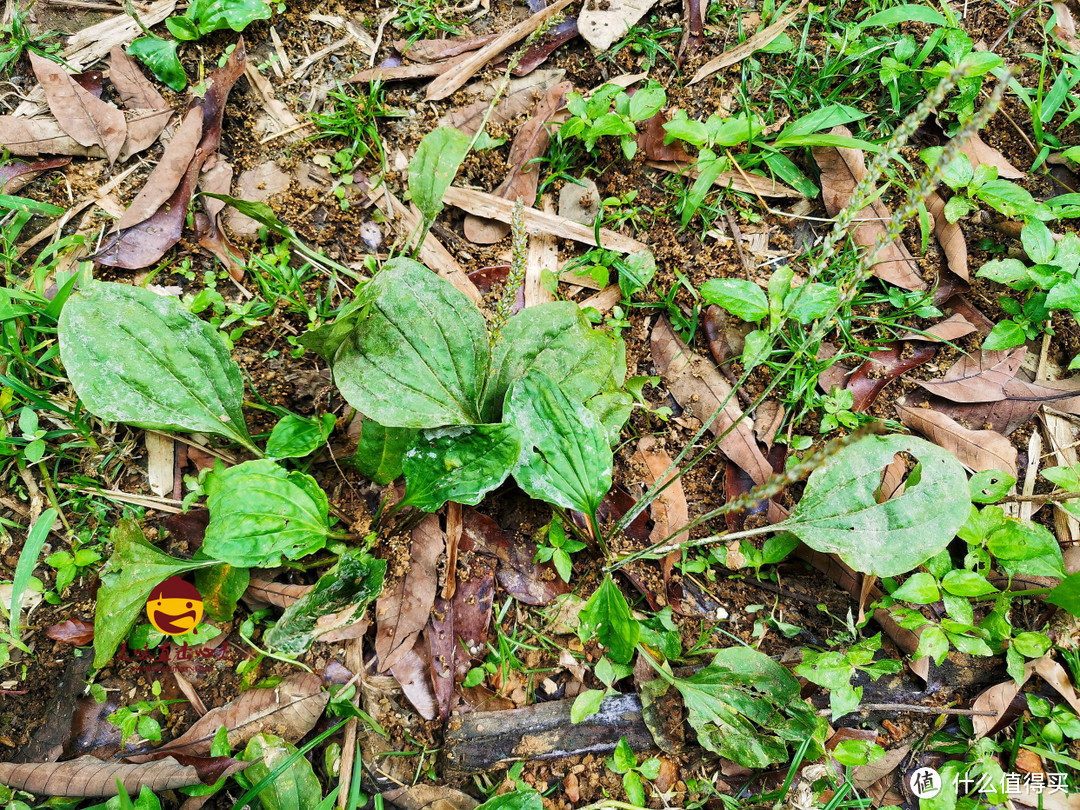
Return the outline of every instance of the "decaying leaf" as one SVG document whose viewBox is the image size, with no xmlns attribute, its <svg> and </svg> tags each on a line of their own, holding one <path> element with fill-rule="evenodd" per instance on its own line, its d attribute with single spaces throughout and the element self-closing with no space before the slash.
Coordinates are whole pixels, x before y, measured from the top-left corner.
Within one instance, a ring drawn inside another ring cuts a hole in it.
<svg viewBox="0 0 1080 810">
<path fill-rule="evenodd" d="M 422 39 L 411 43 L 406 40 L 395 40 L 394 45 L 395 49 L 404 56 L 413 61 L 423 63 L 438 62 L 476 50 L 488 44 L 496 37 L 496 33 L 473 37 L 453 37 L 445 39 Z"/>
<path fill-rule="evenodd" d="M 713 185 L 719 188 L 733 190 L 768 198 L 804 198 L 803 194 L 794 189 L 779 182 L 752 172 L 726 171 L 719 174 Z M 689 165 L 683 163 L 648 160 L 646 166 L 673 173 L 680 174 L 695 180 L 700 173 L 692 161 Z"/>
<path fill-rule="evenodd" d="M 120 155 L 127 137 L 127 125 L 123 112 L 114 106 L 97 98 L 81 86 L 59 64 L 30 51 L 29 56 L 31 65 L 44 90 L 51 111 L 64 131 L 83 146 L 100 145 L 111 163 L 114 163 Z"/>
<path fill-rule="evenodd" d="M 774 23 L 751 36 L 744 42 L 729 49 L 714 59 L 709 61 L 698 70 L 687 84 L 691 85 L 698 82 L 719 71 L 736 64 L 770 43 L 779 36 L 802 10 L 808 0 L 802 0 L 799 6 L 781 17 Z"/>
<path fill-rule="evenodd" d="M 86 147 L 66 133 L 57 121 L 48 117 L 43 117 L 27 119 L 10 116 L 0 116 L 0 142 L 10 154 L 25 157 L 36 157 L 44 155 L 63 155 L 101 158 L 108 157 L 104 147 L 94 143 Z"/>
<path fill-rule="evenodd" d="M 46 631 L 46 635 L 51 639 L 76 646 L 85 646 L 93 642 L 94 634 L 94 628 L 91 623 L 78 619 L 70 619 L 50 626 Z"/>
<path fill-rule="evenodd" d="M 456 69 L 470 58 L 470 54 L 466 53 L 455 57 L 438 62 L 377 67 L 362 71 L 349 78 L 349 83 L 359 83 L 399 81 L 405 81 L 436 76 Z"/>
<path fill-rule="evenodd" d="M 393 590 L 388 590 L 377 600 L 375 610 L 377 629 L 375 646 L 380 673 L 390 669 L 402 658 L 411 651 L 421 630 L 427 625 L 437 592 L 437 563 L 445 548 L 445 536 L 440 528 L 438 516 L 431 514 L 412 530 L 411 536 L 409 569 Z"/>
<path fill-rule="evenodd" d="M 982 165 L 991 165 L 996 167 L 1000 178 L 1013 180 L 1025 177 L 1024 173 L 1019 170 L 1008 161 L 1001 152 L 985 143 L 977 132 L 961 146 L 961 150 L 969 159 L 973 168 Z"/>
<path fill-rule="evenodd" d="M 900 342 L 894 342 L 881 350 L 872 352 L 866 361 L 853 371 L 845 380 L 842 387 L 852 393 L 854 402 L 850 409 L 854 412 L 865 412 L 876 400 L 881 391 L 891 382 L 906 372 L 927 362 L 934 357 L 935 349 L 931 346 L 920 345 L 912 347 Z M 822 377 L 831 387 L 833 379 L 823 374 Z M 838 365 L 831 368 L 837 369 Z"/>
<path fill-rule="evenodd" d="M 0 194 L 13 195 L 36 177 L 40 172 L 64 166 L 71 162 L 69 157 L 52 157 L 28 162 L 16 160 L 10 161 L 0 166 Z M 4 142 L 0 137 L 0 143 Z"/>
<path fill-rule="evenodd" d="M 519 602 L 532 605 L 545 605 L 569 590 L 569 586 L 560 578 L 551 562 L 541 564 L 534 562 L 537 547 L 530 539 L 513 537 L 490 518 L 467 506 L 462 512 L 462 536 L 459 549 L 495 557 L 499 562 L 495 573 L 500 585 Z"/>
<path fill-rule="evenodd" d="M 121 162 L 144 150 L 155 142 L 169 122 L 172 115 L 172 109 L 151 82 L 147 80 L 135 61 L 125 53 L 119 45 L 110 50 L 109 60 L 111 81 L 118 93 L 125 108 L 134 112 L 127 120 L 127 137 L 120 156 Z"/>
<path fill-rule="evenodd" d="M 213 784 L 219 779 L 246 767 L 247 763 L 227 757 L 200 758 L 192 757 L 172 757 L 143 764 L 130 764 L 104 761 L 92 756 L 84 756 L 71 761 L 21 764 L 0 763 L 0 783 L 14 789 L 42 796 L 85 797 L 106 797 L 118 795 L 117 781 L 121 782 L 129 794 L 137 795 L 144 786 L 156 793 L 199 784 Z"/>
<path fill-rule="evenodd" d="M 617 41 L 623 38 L 629 30 L 633 26 L 654 6 L 657 0 L 611 0 L 605 3 L 598 0 L 588 0 L 583 6 L 578 18 L 578 25 L 580 34 L 596 52 L 607 51 Z"/>
<path fill-rule="evenodd" d="M 540 71 L 526 79 L 511 80 L 493 108 L 491 103 L 502 83 L 498 81 L 488 82 L 470 86 L 469 91 L 476 87 L 475 100 L 460 108 L 451 110 L 439 120 L 440 125 L 455 128 L 470 136 L 475 135 L 486 118 L 489 127 L 506 124 L 519 116 L 533 111 L 551 88 L 563 82 L 565 69 Z"/>
<path fill-rule="evenodd" d="M 577 17 L 568 17 L 548 32 L 543 39 L 532 46 L 519 61 L 517 67 L 511 72 L 516 76 L 526 76 L 546 61 L 549 56 L 562 45 L 576 37 L 579 33 Z"/>
<path fill-rule="evenodd" d="M 925 200 L 926 208 L 933 217 L 934 234 L 938 241 L 945 255 L 949 270 L 966 281 L 970 279 L 968 267 L 968 258 L 966 242 L 962 230 L 958 224 L 949 222 L 945 215 L 945 202 L 936 192 L 932 192 Z"/>
<path fill-rule="evenodd" d="M 271 731 L 292 742 L 298 741 L 313 728 L 324 711 L 330 695 L 322 690 L 322 681 L 317 675 L 303 673 L 288 676 L 273 688 L 251 689 L 229 703 L 213 709 L 193 724 L 183 735 L 163 745 L 152 753 L 128 758 L 132 762 L 146 762 L 170 755 L 204 756 L 209 753 L 215 733 L 222 726 L 227 727 L 229 743 L 234 749 L 244 745 L 254 736 L 265 731 Z"/>
<path fill-rule="evenodd" d="M 978 331 L 977 327 L 970 322 L 963 314 L 958 312 L 945 320 L 933 325 L 920 333 L 909 332 L 901 337 L 902 341 L 950 342 Z"/>
<path fill-rule="evenodd" d="M 184 179 L 203 135 L 203 108 L 196 106 L 188 112 L 173 138 L 166 147 L 161 159 L 149 176 L 139 193 L 117 223 L 118 229 L 128 229 L 151 217 L 174 193 Z"/>
<path fill-rule="evenodd" d="M 509 171 L 505 180 L 493 191 L 494 195 L 513 202 L 520 198 L 524 204 L 531 205 L 535 202 L 539 180 L 539 168 L 529 162 L 545 154 L 551 139 L 549 124 L 552 117 L 562 104 L 566 94 L 573 88 L 571 82 L 561 82 L 549 88 L 537 104 L 534 114 L 515 135 L 507 162 Z M 510 226 L 503 222 L 474 216 L 470 214 L 465 217 L 464 228 L 466 237 L 476 244 L 493 244 L 509 234 Z"/>
<path fill-rule="evenodd" d="M 894 405 L 903 424 L 920 432 L 939 446 L 949 451 L 971 470 L 978 471 L 1001 469 L 1017 477 L 1017 450 L 1009 440 L 996 431 L 984 430 L 968 430 L 953 419 L 941 412 L 926 408 L 913 408 L 898 400 Z"/>
<path fill-rule="evenodd" d="M 835 217 L 849 205 L 856 186 L 865 177 L 866 169 L 862 150 L 843 147 L 813 147 L 812 152 L 819 169 L 824 203 L 829 216 Z M 873 273 L 883 280 L 907 290 L 922 290 L 927 286 L 919 274 L 917 264 L 901 241 L 897 238 L 882 248 L 872 269 Z M 856 214 L 851 238 L 860 247 L 871 250 L 893 216 L 879 198 L 872 203 Z M 852 134 L 845 126 L 833 127 L 829 134 L 851 138 Z"/>
<path fill-rule="evenodd" d="M 669 144 L 664 143 L 667 135 L 664 125 L 668 120 L 666 113 L 662 110 L 651 117 L 637 136 L 637 144 L 639 149 L 645 156 L 647 160 L 668 163 L 677 163 L 685 166 L 694 162 L 694 158 L 686 152 L 678 139 Z"/>
<path fill-rule="evenodd" d="M 474 810 L 478 804 L 476 800 L 466 794 L 452 788 L 423 784 L 419 784 L 409 787 L 401 787 L 382 794 L 384 798 L 394 806 L 406 810 Z"/>
<path fill-rule="evenodd" d="M 1038 674 L 1068 702 L 1074 712 L 1080 714 L 1080 697 L 1064 669 L 1049 654 L 1041 658 L 1027 662 L 1023 675 L 1019 683 L 1012 679 L 984 690 L 975 700 L 971 707 L 978 712 L 993 712 L 993 715 L 977 714 L 972 717 L 975 734 L 978 739 L 996 733 L 1022 715 L 1028 704 L 1019 692 L 1033 674 Z M 1018 697 L 1022 704 L 1017 712 L 1013 707 L 1013 702 Z"/>
<path fill-rule="evenodd" d="M 431 681 L 431 671 L 428 647 L 423 639 L 416 638 L 413 646 L 403 655 L 398 656 L 396 662 L 390 669 L 392 675 L 401 687 L 403 693 L 424 720 L 433 720 L 438 715 L 438 705 Z"/>
<path fill-rule="evenodd" d="M 1022 365 L 1027 350 L 1023 347 L 1014 350 L 989 352 L 985 351 L 963 355 L 939 380 L 917 381 L 918 385 L 934 395 L 943 397 L 952 401 L 965 403 L 998 401 L 1006 398 L 1005 387 L 1011 382 Z"/>
<path fill-rule="evenodd" d="M 728 402 L 709 426 L 715 436 L 735 425 L 731 431 L 719 444 L 720 449 L 751 476 L 756 484 L 762 484 L 772 473 L 771 467 L 757 445 L 750 420 L 745 419 L 729 384 L 712 365 L 692 352 L 675 333 L 666 318 L 661 318 L 652 331 L 652 356 L 668 390 L 676 400 L 704 423 L 710 421 L 724 400 Z"/>
</svg>

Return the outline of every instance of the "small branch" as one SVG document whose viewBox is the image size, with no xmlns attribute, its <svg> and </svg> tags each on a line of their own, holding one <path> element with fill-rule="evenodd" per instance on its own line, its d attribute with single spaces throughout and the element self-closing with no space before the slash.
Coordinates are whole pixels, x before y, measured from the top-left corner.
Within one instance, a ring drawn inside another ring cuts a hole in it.
<svg viewBox="0 0 1080 810">
<path fill-rule="evenodd" d="M 1056 493 L 1033 495 L 1026 496 L 1022 495 L 1012 495 L 1004 497 L 1000 502 L 1026 502 L 1039 503 L 1056 502 L 1080 499 L 1080 492 L 1056 492 Z"/>
<path fill-rule="evenodd" d="M 894 703 L 875 703 L 860 705 L 854 712 L 871 711 L 894 711 L 933 714 L 972 716 L 996 716 L 998 712 L 942 707 L 935 707 L 918 705 Z M 818 716 L 827 716 L 831 714 L 831 709 L 823 709 L 818 711 Z"/>
</svg>

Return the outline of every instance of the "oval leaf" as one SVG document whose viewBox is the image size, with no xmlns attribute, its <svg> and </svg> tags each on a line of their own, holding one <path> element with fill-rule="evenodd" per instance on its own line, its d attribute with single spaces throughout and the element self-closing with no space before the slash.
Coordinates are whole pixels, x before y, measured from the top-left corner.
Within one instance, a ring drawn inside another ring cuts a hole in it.
<svg viewBox="0 0 1080 810">
<path fill-rule="evenodd" d="M 202 548 L 207 556 L 238 567 L 273 567 L 281 564 L 281 556 L 295 560 L 324 547 L 328 532 L 328 504 L 326 496 L 312 477 L 299 472 L 290 472 L 269 460 L 254 460 L 226 469 L 217 469 L 206 478 L 205 488 L 210 516 Z"/>
<path fill-rule="evenodd" d="M 855 570 L 884 577 L 908 572 L 943 550 L 966 520 L 970 511 L 970 498 L 965 471 L 953 455 L 925 441 L 908 435 L 870 436 L 836 453 L 826 465 L 810 476 L 802 499 L 790 517 L 777 527 L 792 532 L 811 548 L 826 553 L 834 553 Z M 897 497 L 878 504 L 874 494 L 880 487 L 882 471 L 893 461 L 897 453 L 911 453 L 921 464 L 921 479 Z"/>
<path fill-rule="evenodd" d="M 90 412 L 104 419 L 154 429 L 210 433 L 227 437 L 258 453 L 248 434 L 241 409 L 243 384 L 240 372 L 214 327 L 196 317 L 174 299 L 125 284 L 94 281 L 72 295 L 61 312 L 58 330 L 61 358 L 76 391 Z"/>
<path fill-rule="evenodd" d="M 449 501 L 470 505 L 477 505 L 487 492 L 502 484 L 517 461 L 521 450 L 521 434 L 512 424 L 495 424 L 470 426 L 454 426 L 423 431 L 403 457 L 402 463 L 406 482 L 406 492 L 401 504 L 414 506 L 424 511 L 433 512 Z"/>
<path fill-rule="evenodd" d="M 485 320 L 474 304 L 451 285 L 415 261 L 399 258 L 389 262 L 361 294 L 366 309 L 347 338 L 337 348 L 333 363 L 334 377 L 345 399 L 359 411 L 388 427 L 432 428 L 450 424 L 480 424 L 479 403 L 490 360 Z"/>
</svg>

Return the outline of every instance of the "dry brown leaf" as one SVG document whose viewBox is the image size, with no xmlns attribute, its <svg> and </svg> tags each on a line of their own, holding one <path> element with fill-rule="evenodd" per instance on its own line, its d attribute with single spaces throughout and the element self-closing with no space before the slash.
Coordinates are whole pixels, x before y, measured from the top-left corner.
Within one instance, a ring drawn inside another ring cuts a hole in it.
<svg viewBox="0 0 1080 810">
<path fill-rule="evenodd" d="M 60 65 L 31 51 L 28 55 L 35 74 L 44 89 L 49 108 L 64 131 L 83 146 L 100 145 L 111 163 L 115 163 L 120 154 L 127 138 L 127 125 L 124 113 L 114 106 L 97 98 L 78 84 Z"/>
<path fill-rule="evenodd" d="M 164 756 L 177 754 L 203 756 L 209 753 L 216 732 L 222 725 L 228 729 L 228 741 L 232 748 L 241 747 L 257 733 L 271 732 L 294 744 L 313 728 L 323 712 L 329 699 L 329 693 L 322 691 L 322 678 L 309 672 L 287 676 L 275 687 L 249 690 L 227 704 L 213 709 L 189 727 L 183 735 L 163 745 L 150 754 L 128 758 L 133 762 L 144 762 Z"/>
<path fill-rule="evenodd" d="M 444 202 L 478 216 L 492 218 L 507 223 L 512 221 L 514 204 L 509 201 L 481 191 L 451 186 L 443 197 Z M 596 247 L 596 242 L 593 228 L 574 223 L 553 213 L 541 211 L 526 205 L 523 212 L 527 232 L 543 232 Z M 600 247 L 625 253 L 648 249 L 645 244 L 635 239 L 607 229 L 600 229 Z"/>
<path fill-rule="evenodd" d="M 544 271 L 554 272 L 558 266 L 558 242 L 551 234 L 535 233 L 528 237 L 525 278 L 523 284 L 523 307 L 535 306 L 556 300 L 555 296 L 543 283 Z M 554 207 L 550 194 L 544 194 L 541 200 L 541 210 L 551 213 Z"/>
<path fill-rule="evenodd" d="M 630 29 L 656 4 L 657 0 L 609 0 L 609 2 L 585 2 L 578 17 L 578 26 L 580 34 L 597 53 L 609 50 L 614 43 L 623 38 Z"/>
<path fill-rule="evenodd" d="M 689 523 L 689 509 L 681 481 L 677 479 L 660 493 L 650 506 L 650 511 L 654 524 L 649 539 L 651 543 L 667 542 L 673 544 L 680 544 L 689 538 L 688 532 L 680 530 Z M 640 439 L 634 459 L 646 466 L 648 473 L 646 483 L 651 489 L 671 466 L 672 460 L 667 452 L 657 446 L 657 439 L 653 436 L 647 436 Z M 678 473 L 677 469 L 662 480 L 668 481 Z"/>
<path fill-rule="evenodd" d="M 749 172 L 725 171 L 718 176 L 713 185 L 720 188 L 733 190 L 768 198 L 804 198 L 800 192 L 777 181 Z M 648 167 L 683 175 L 695 180 L 699 173 L 695 165 L 649 160 L 645 162 Z"/>
<path fill-rule="evenodd" d="M 129 794 L 137 795 L 145 786 L 155 793 L 200 784 L 213 784 L 219 779 L 251 765 L 228 757 L 165 759 L 144 764 L 130 764 L 104 761 L 92 756 L 84 756 L 64 762 L 26 763 L 22 764 L 0 763 L 0 782 L 8 787 L 42 796 L 81 797 L 110 797 L 118 794 L 117 781 L 121 782 Z"/>
<path fill-rule="evenodd" d="M 647 121 L 644 129 L 638 133 L 637 140 L 638 148 L 647 160 L 668 163 L 676 163 L 686 165 L 694 162 L 694 158 L 686 152 L 678 139 L 669 144 L 664 143 L 667 135 L 664 125 L 668 120 L 666 113 L 662 109 Z"/>
<path fill-rule="evenodd" d="M 143 151 L 155 143 L 172 118 L 171 108 L 163 111 L 145 111 L 127 118 L 127 137 L 119 158 L 120 162 L 126 161 L 130 157 Z"/>
<path fill-rule="evenodd" d="M 897 400 L 895 408 L 903 424 L 920 432 L 934 443 L 952 453 L 966 466 L 975 471 L 1002 469 L 1015 477 L 1018 475 L 1017 450 L 1009 440 L 996 431 L 984 430 L 968 430 L 946 414 L 927 408 L 912 408 Z"/>
<path fill-rule="evenodd" d="M 1035 661 L 1034 670 L 1068 702 L 1074 712 L 1080 715 L 1080 698 L 1068 675 L 1062 666 L 1047 655 Z"/>
<path fill-rule="evenodd" d="M 27 157 L 38 157 L 44 155 L 61 155 L 103 158 L 107 156 L 104 148 L 96 144 L 85 147 L 65 132 L 57 121 L 51 117 L 27 118 L 18 118 L 11 116 L 0 116 L 0 142 L 11 155 Z"/>
<path fill-rule="evenodd" d="M 911 743 L 886 751 L 883 757 L 875 762 L 855 767 L 852 773 L 852 784 L 859 790 L 866 790 L 871 785 L 894 772 L 908 754 L 911 748 Z"/>
<path fill-rule="evenodd" d="M 142 33 L 143 27 L 149 28 L 159 24 L 175 10 L 177 4 L 176 0 L 159 0 L 148 5 L 138 7 L 138 19 L 126 13 L 120 13 L 107 18 L 96 24 L 82 28 L 67 38 L 65 46 L 61 54 L 66 62 L 77 70 L 95 63 L 104 58 L 115 46 L 130 43 Z"/>
<path fill-rule="evenodd" d="M 377 67 L 362 71 L 349 78 L 349 83 L 368 83 L 374 81 L 386 82 L 391 81 L 406 81 L 437 76 L 455 69 L 469 59 L 469 54 L 465 54 L 439 62 L 420 64 L 413 64 L 388 67 Z"/>
<path fill-rule="evenodd" d="M 714 59 L 709 61 L 698 70 L 687 84 L 692 85 L 717 72 L 738 63 L 777 38 L 791 23 L 806 5 L 807 0 L 802 0 L 797 8 L 781 17 L 776 22 L 753 35 L 741 44 L 729 49 Z"/>
<path fill-rule="evenodd" d="M 991 165 L 997 167 L 999 177 L 1005 179 L 1020 179 L 1026 176 L 1008 161 L 1001 152 L 985 143 L 977 132 L 961 146 L 961 150 L 969 159 L 973 168 L 983 165 Z"/>
<path fill-rule="evenodd" d="M 438 705 L 430 678 L 430 659 L 427 645 L 423 639 L 416 638 L 413 646 L 403 655 L 399 656 L 396 662 L 390 669 L 391 674 L 401 687 L 403 693 L 424 720 L 433 720 L 438 715 Z"/>
<path fill-rule="evenodd" d="M 883 389 L 891 382 L 906 372 L 927 362 L 933 358 L 936 350 L 931 346 L 923 345 L 911 346 L 898 342 L 894 342 L 868 354 L 867 360 L 843 379 L 842 387 L 852 393 L 854 399 L 851 410 L 855 412 L 865 412 L 874 402 Z M 822 385 L 836 382 L 832 375 L 823 375 L 818 379 Z M 842 368 L 839 363 L 831 368 L 836 369 Z"/>
<path fill-rule="evenodd" d="M 187 172 L 203 134 L 203 108 L 195 107 L 188 112 L 173 138 L 166 147 L 161 159 L 147 179 L 145 184 L 117 224 L 118 229 L 130 228 L 144 221 L 154 214 L 160 207 L 177 189 Z"/>
<path fill-rule="evenodd" d="M 54 157 L 30 162 L 11 160 L 0 166 L 0 193 L 12 195 L 16 193 L 43 171 L 64 166 L 70 163 L 70 157 Z"/>
<path fill-rule="evenodd" d="M 461 550 L 482 554 L 496 558 L 499 563 L 496 570 L 497 579 L 502 588 L 520 602 L 532 605 L 546 605 L 569 590 L 569 586 L 558 575 L 553 563 L 536 563 L 536 545 L 526 537 L 517 537 L 505 531 L 493 520 L 470 507 L 466 507 L 463 511 Z"/>
<path fill-rule="evenodd" d="M 561 82 L 550 87 L 536 105 L 535 113 L 521 128 L 514 137 L 507 162 L 509 171 L 505 180 L 493 191 L 494 195 L 513 202 L 520 198 L 524 204 L 532 205 L 535 201 L 539 182 L 539 168 L 529 162 L 545 154 L 551 140 L 549 121 L 562 104 L 566 94 L 573 88 L 571 82 Z M 509 234 L 510 226 L 505 223 L 468 214 L 464 222 L 464 231 L 467 238 L 476 244 L 494 244 Z"/>
<path fill-rule="evenodd" d="M 651 339 L 653 360 L 668 390 L 678 403 L 690 411 L 703 423 L 710 422 L 723 400 L 728 402 L 709 426 L 714 436 L 733 428 L 718 445 L 725 455 L 750 475 L 755 484 L 763 484 L 772 474 L 771 466 L 757 445 L 750 420 L 745 418 L 730 385 L 720 374 L 714 366 L 692 352 L 674 331 L 666 318 L 661 318 L 653 328 Z"/>
<path fill-rule="evenodd" d="M 970 280 L 968 265 L 968 256 L 966 242 L 962 230 L 958 224 L 949 222 L 945 215 L 945 202 L 936 192 L 932 192 L 925 200 L 928 211 L 933 216 L 934 228 L 934 233 L 945 255 L 949 270 L 966 281 Z"/>
<path fill-rule="evenodd" d="M 445 39 L 428 39 L 420 40 L 410 43 L 406 40 L 395 40 L 394 46 L 397 51 L 412 61 L 424 63 L 438 62 L 476 50 L 488 44 L 495 38 L 498 34 L 489 34 L 481 36 L 464 38 L 459 36 Z"/>
<path fill-rule="evenodd" d="M 46 634 L 48 638 L 75 646 L 85 646 L 93 642 L 94 634 L 94 628 L 92 624 L 80 619 L 70 619 L 47 627 Z"/>
<path fill-rule="evenodd" d="M 474 810 L 479 803 L 468 795 L 452 788 L 425 784 L 419 784 L 409 787 L 401 787 L 382 794 L 384 798 L 394 806 L 406 810 Z"/>
<path fill-rule="evenodd" d="M 1026 352 L 1024 346 L 1013 350 L 988 352 L 982 351 L 972 355 L 963 355 L 940 380 L 916 381 L 926 391 L 956 402 L 966 403 L 977 402 L 992 402 L 1006 399 L 1005 386 L 1014 379 L 1023 362 Z"/>
<path fill-rule="evenodd" d="M 828 215 L 834 218 L 849 205 L 856 187 L 867 174 L 862 150 L 843 147 L 812 147 L 812 153 L 819 168 L 823 199 Z M 898 237 L 885 245 L 877 255 L 872 271 L 879 278 L 904 289 L 921 290 L 927 287 L 918 272 L 917 264 Z M 857 213 L 853 224 L 852 239 L 860 247 L 870 250 L 885 231 L 885 223 L 891 221 L 893 215 L 878 198 L 873 203 Z M 833 127 L 829 134 L 850 137 L 852 133 L 844 126 Z"/>
<path fill-rule="evenodd" d="M 470 86 L 465 92 L 476 90 L 476 98 L 472 103 L 450 111 L 439 120 L 440 125 L 456 128 L 468 135 L 475 135 L 487 116 L 489 126 L 506 124 L 520 116 L 534 111 L 538 101 L 553 87 L 561 83 L 565 76 L 565 70 L 541 70 L 526 79 L 511 80 L 501 99 L 491 109 L 491 99 L 495 97 L 500 82 L 485 82 Z M 557 119 L 552 114 L 552 121 Z"/>
<path fill-rule="evenodd" d="M 256 609 L 270 605 L 284 609 L 290 606 L 311 590 L 312 586 L 283 583 L 276 582 L 252 576 L 247 589 L 242 598 L 248 605 Z"/>
<path fill-rule="evenodd" d="M 130 110 L 140 110 L 163 111 L 170 110 L 168 103 L 156 88 L 144 75 L 135 60 L 128 56 L 120 46 L 112 47 L 109 55 L 110 79 L 117 91 L 125 107 Z"/>
<path fill-rule="evenodd" d="M 429 515 L 411 531 L 409 569 L 394 589 L 385 591 L 377 600 L 375 610 L 377 627 L 375 650 L 378 657 L 378 672 L 386 672 L 411 651 L 421 630 L 427 625 L 437 592 L 437 564 L 445 549 L 445 538 L 436 515 Z"/>
<path fill-rule="evenodd" d="M 558 0 L 556 2 L 502 33 L 482 48 L 466 57 L 461 63 L 432 81 L 427 87 L 425 96 L 428 101 L 437 101 L 449 96 L 461 87 L 493 58 L 512 45 L 538 29 L 570 4 L 571 0 Z"/>
<path fill-rule="evenodd" d="M 956 313 L 945 320 L 933 325 L 920 333 L 909 332 L 899 339 L 905 341 L 950 342 L 978 331 L 976 326 L 972 325 L 961 313 Z"/>
</svg>

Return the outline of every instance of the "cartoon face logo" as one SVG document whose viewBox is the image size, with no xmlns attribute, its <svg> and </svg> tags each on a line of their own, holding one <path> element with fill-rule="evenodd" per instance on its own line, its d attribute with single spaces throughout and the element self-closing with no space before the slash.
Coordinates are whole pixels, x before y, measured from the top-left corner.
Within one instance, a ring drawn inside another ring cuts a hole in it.
<svg viewBox="0 0 1080 810">
<path fill-rule="evenodd" d="M 162 633 L 170 636 L 183 634 L 188 632 L 197 626 L 203 615 L 203 604 L 201 596 L 194 586 L 174 575 L 161 583 L 151 592 L 146 605 L 147 616 L 151 624 Z"/>
</svg>

